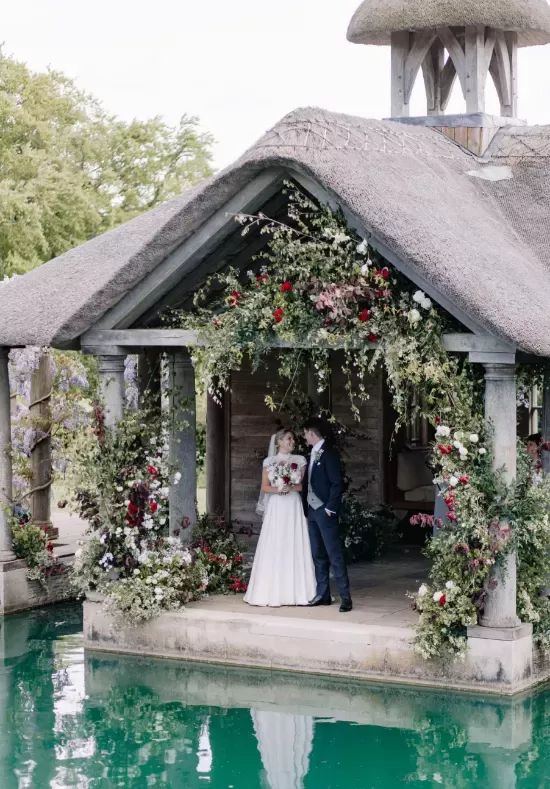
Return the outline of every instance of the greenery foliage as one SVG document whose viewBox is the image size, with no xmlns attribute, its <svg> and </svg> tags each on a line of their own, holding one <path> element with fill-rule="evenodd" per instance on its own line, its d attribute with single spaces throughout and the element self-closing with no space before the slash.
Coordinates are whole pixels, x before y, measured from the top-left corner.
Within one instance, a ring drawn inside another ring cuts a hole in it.
<svg viewBox="0 0 550 789">
<path fill-rule="evenodd" d="M 127 411 L 124 418 L 115 429 L 106 427 L 102 409 L 96 405 L 95 443 L 81 454 L 75 475 L 79 483 L 76 496 L 81 517 L 91 523 L 90 539 L 83 543 L 77 554 L 73 574 L 73 583 L 78 592 L 96 591 L 106 596 L 109 609 L 118 617 L 134 624 L 152 618 L 164 611 L 175 610 L 207 592 L 235 592 L 245 588 L 240 549 L 222 521 L 202 519 L 197 526 L 189 546 L 182 544 L 183 532 L 190 527 L 188 522 L 169 524 L 169 488 L 179 483 L 182 474 L 170 466 L 168 440 L 172 416 L 146 401 L 140 409 Z"/>
<path fill-rule="evenodd" d="M 361 561 L 369 561 L 378 558 L 386 553 L 395 543 L 398 537 L 397 530 L 397 520 L 391 510 L 387 507 L 382 506 L 374 509 L 368 509 L 352 494 L 348 492 L 343 497 L 342 509 L 339 520 L 339 526 L 346 562 L 350 564 Z"/>
<path fill-rule="evenodd" d="M 211 135 L 199 132 L 197 118 L 184 115 L 175 129 L 159 118 L 127 123 L 108 115 L 97 100 L 78 89 L 73 81 L 59 72 L 35 73 L 0 50 L 0 280 L 15 273 L 22 273 L 178 194 L 211 174 Z"/>
<path fill-rule="evenodd" d="M 17 505 L 13 509 L 11 520 L 11 528 L 14 552 L 17 558 L 25 560 L 27 567 L 27 576 L 29 580 L 36 580 L 44 583 L 46 578 L 64 573 L 67 568 L 56 559 L 53 553 L 53 544 L 49 541 L 46 531 L 31 522 L 29 512 Z"/>
</svg>

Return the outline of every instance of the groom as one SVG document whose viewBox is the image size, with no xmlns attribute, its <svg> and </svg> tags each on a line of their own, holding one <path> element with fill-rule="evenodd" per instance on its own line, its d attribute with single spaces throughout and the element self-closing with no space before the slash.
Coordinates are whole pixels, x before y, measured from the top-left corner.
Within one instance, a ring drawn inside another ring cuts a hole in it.
<svg viewBox="0 0 550 789">
<path fill-rule="evenodd" d="M 313 417 L 304 424 L 304 438 L 312 450 L 303 489 L 304 508 L 307 516 L 309 533 L 317 583 L 317 593 L 310 606 L 330 605 L 332 601 L 329 582 L 329 570 L 331 566 L 338 585 L 341 601 L 340 612 L 348 612 L 353 609 L 348 576 L 338 529 L 338 516 L 340 511 L 343 488 L 340 456 L 337 450 L 325 442 L 322 421 Z"/>
</svg>

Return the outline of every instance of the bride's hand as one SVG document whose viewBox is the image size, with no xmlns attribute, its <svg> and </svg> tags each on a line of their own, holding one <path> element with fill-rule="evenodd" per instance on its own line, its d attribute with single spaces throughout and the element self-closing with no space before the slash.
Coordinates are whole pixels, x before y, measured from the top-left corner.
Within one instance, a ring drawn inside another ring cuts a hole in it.
<svg viewBox="0 0 550 789">
<path fill-rule="evenodd" d="M 280 493 L 281 495 L 285 495 L 289 493 L 290 491 L 291 490 L 289 485 L 285 485 L 280 488 Z"/>
</svg>

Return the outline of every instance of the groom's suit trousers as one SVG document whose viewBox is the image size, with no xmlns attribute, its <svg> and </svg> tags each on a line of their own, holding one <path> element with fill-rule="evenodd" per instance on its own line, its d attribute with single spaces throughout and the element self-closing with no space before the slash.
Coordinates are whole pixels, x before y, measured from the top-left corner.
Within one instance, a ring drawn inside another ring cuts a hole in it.
<svg viewBox="0 0 550 789">
<path fill-rule="evenodd" d="M 317 595 L 327 600 L 330 596 L 329 573 L 331 567 L 338 586 L 340 598 L 351 599 L 348 575 L 338 528 L 338 518 L 334 516 L 328 516 L 323 506 L 318 509 L 308 506 L 308 527 L 313 558 L 317 583 Z"/>
</svg>

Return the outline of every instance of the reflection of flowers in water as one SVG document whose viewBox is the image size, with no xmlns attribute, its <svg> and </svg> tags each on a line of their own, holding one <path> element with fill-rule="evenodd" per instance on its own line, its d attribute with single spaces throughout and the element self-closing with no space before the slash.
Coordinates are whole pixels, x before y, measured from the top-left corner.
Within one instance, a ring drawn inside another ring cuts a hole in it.
<svg viewBox="0 0 550 789">
<path fill-rule="evenodd" d="M 314 725 L 313 718 L 309 716 L 285 714 L 269 710 L 250 710 L 269 789 L 303 789 L 303 782 L 309 771 L 309 759 L 313 745 Z"/>
</svg>

